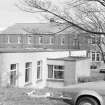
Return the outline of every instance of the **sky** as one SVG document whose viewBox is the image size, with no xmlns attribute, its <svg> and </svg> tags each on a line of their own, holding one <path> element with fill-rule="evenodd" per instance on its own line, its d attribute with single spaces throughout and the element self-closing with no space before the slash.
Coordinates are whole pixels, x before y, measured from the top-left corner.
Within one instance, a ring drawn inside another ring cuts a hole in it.
<svg viewBox="0 0 105 105">
<path fill-rule="evenodd" d="M 41 18 L 41 15 L 29 13 L 28 12 L 24 12 L 19 9 L 15 6 L 15 3 L 18 1 L 16 0 L 0 0 L 0 30 L 2 30 L 6 28 L 11 25 L 12 25 L 16 23 L 26 23 L 39 22 L 43 22 L 43 18 Z"/>
</svg>

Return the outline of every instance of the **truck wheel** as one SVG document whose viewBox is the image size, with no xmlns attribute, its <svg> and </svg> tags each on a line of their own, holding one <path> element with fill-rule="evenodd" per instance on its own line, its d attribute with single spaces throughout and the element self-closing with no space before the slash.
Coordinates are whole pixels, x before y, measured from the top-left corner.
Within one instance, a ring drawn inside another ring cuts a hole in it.
<svg viewBox="0 0 105 105">
<path fill-rule="evenodd" d="M 87 97 L 85 96 L 81 98 L 77 101 L 76 105 L 99 105 L 96 99 L 95 99 L 91 97 Z"/>
</svg>

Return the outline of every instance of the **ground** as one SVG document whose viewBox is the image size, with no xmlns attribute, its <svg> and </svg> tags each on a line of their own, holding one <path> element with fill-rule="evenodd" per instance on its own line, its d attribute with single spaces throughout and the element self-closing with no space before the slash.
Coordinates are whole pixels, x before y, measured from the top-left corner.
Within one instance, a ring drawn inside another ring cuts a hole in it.
<svg viewBox="0 0 105 105">
<path fill-rule="evenodd" d="M 67 105 L 69 104 L 62 102 L 64 101 L 58 100 L 51 100 L 47 98 L 37 98 L 28 96 L 26 93 L 31 91 L 33 89 L 27 89 L 13 88 L 0 88 L 0 105 Z M 57 93 L 57 89 L 56 91 L 52 89 L 44 89 L 40 90 L 36 90 L 34 91 L 38 94 L 44 94 L 46 92 L 52 91 L 56 93 Z"/>
</svg>

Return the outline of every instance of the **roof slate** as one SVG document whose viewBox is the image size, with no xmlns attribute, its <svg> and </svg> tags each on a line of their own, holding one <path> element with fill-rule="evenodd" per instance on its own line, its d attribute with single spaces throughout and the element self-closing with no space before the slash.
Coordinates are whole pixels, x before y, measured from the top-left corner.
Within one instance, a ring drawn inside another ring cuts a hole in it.
<svg viewBox="0 0 105 105">
<path fill-rule="evenodd" d="M 52 23 L 48 22 L 50 23 L 17 23 L 13 25 L 8 27 L 8 28 L 1 32 L 1 34 L 28 34 L 26 33 L 33 34 L 31 33 L 40 34 L 52 34 L 57 32 L 61 30 L 65 27 L 67 26 L 62 25 L 62 26 L 58 24 Z M 65 34 L 72 33 L 73 29 L 74 28 L 71 28 L 67 29 L 59 33 L 60 34 Z"/>
</svg>

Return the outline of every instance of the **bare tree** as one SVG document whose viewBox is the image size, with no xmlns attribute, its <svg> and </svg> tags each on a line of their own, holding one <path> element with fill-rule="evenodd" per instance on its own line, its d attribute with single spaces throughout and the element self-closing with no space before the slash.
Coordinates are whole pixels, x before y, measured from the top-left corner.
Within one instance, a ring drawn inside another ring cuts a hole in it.
<svg viewBox="0 0 105 105">
<path fill-rule="evenodd" d="M 68 5 L 68 8 L 64 8 L 62 9 L 58 7 L 60 6 L 54 5 L 53 4 L 51 1 L 44 0 L 46 1 L 42 0 L 20 0 L 20 2 L 22 6 L 17 5 L 18 7 L 19 8 L 27 12 L 34 13 L 39 12 L 43 12 L 41 13 L 46 14 L 52 17 L 52 16 L 57 19 L 59 20 L 59 19 L 63 21 L 65 24 L 65 22 L 77 28 L 81 29 L 81 30 L 89 33 L 101 35 L 101 34 L 105 34 L 105 32 L 101 31 L 97 31 L 97 30 L 95 31 L 87 29 L 81 24 L 78 24 L 80 23 L 75 20 L 77 19 L 72 19 L 75 17 L 70 16 L 70 9 L 75 10 L 74 8 L 80 7 L 79 8 L 85 4 L 86 7 L 86 3 L 88 7 L 90 3 L 91 4 L 95 2 L 97 2 L 101 3 L 97 0 L 86 0 L 88 1 L 82 0 L 72 0 L 76 2 L 70 3 L 72 2 L 66 3 L 64 4 Z M 96 9 L 96 10 L 92 12 L 100 12 L 100 11 Z M 71 9 L 70 7 L 71 5 Z M 91 9 L 90 11 L 92 11 Z"/>
<path fill-rule="evenodd" d="M 78 29 L 84 32 L 90 33 L 90 37 L 96 36 L 100 36 L 101 38 L 101 35 L 105 36 L 105 13 L 104 15 L 105 9 L 105 1 L 103 0 L 71 0 L 68 2 L 65 1 L 64 6 L 60 7 L 60 3 L 59 5 L 54 4 L 51 0 L 19 0 L 20 4 L 15 5 L 22 10 L 26 12 L 35 13 L 41 13 L 48 19 L 50 19 L 52 17 L 54 18 L 56 23 L 65 25 L 64 26 L 64 27 L 60 32 L 64 30 L 68 28 L 73 27 L 76 29 Z M 103 49 L 101 45 L 105 45 L 104 41 L 102 40 L 97 40 L 96 44 L 100 50 L 102 57 L 102 58 L 105 64 L 105 57 Z M 59 32 L 55 32 L 58 33 L 60 33 Z"/>
</svg>

